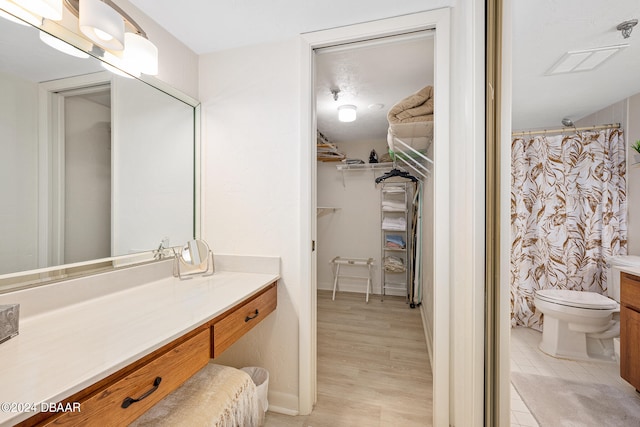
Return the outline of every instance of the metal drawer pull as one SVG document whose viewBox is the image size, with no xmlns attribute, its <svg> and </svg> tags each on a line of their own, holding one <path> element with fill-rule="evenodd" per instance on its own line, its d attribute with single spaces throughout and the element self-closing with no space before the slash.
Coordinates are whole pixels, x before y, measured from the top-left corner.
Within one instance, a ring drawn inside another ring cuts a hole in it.
<svg viewBox="0 0 640 427">
<path fill-rule="evenodd" d="M 132 404 L 140 401 L 144 399 L 150 395 L 158 389 L 160 382 L 161 384 L 162 378 L 160 377 L 156 377 L 153 384 L 153 387 L 149 390 L 136 399 L 131 397 L 126 397 L 123 401 L 121 407 L 126 409 L 127 408 Z"/>
<path fill-rule="evenodd" d="M 249 322 L 251 320 L 255 319 L 257 316 L 258 318 L 259 312 L 257 308 L 255 311 L 255 314 L 252 316 L 247 316 L 246 315 L 245 322 Z"/>
</svg>

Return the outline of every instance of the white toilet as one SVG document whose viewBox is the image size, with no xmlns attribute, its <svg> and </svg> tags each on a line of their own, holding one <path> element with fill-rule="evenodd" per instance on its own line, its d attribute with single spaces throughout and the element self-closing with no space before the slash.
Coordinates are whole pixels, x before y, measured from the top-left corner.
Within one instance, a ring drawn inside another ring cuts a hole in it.
<svg viewBox="0 0 640 427">
<path fill-rule="evenodd" d="M 607 259 L 608 269 L 607 277 L 608 297 L 598 293 L 568 290 L 544 290 L 536 291 L 534 298 L 534 303 L 537 309 L 544 314 L 543 333 L 539 348 L 544 352 L 554 357 L 581 360 L 600 360 L 616 362 L 613 339 L 619 337 L 620 286 L 619 271 L 614 267 L 625 266 L 640 266 L 640 256 L 617 256 Z"/>
</svg>

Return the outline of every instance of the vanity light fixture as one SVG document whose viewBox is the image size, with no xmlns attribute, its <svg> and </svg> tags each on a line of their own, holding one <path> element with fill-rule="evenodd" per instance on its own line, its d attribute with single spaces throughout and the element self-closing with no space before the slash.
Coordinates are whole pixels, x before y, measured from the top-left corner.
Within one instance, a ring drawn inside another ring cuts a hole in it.
<svg viewBox="0 0 640 427">
<path fill-rule="evenodd" d="M 124 36 L 125 28 L 124 21 L 120 14 L 107 4 L 99 0 L 79 0 L 79 28 L 83 34 L 97 45 L 110 50 L 119 51 L 124 49 Z"/>
<path fill-rule="evenodd" d="M 83 51 L 70 44 L 43 31 L 39 31 L 39 37 L 41 41 L 53 48 L 64 53 L 75 57 L 84 59 L 89 58 L 90 55 Z"/>
<path fill-rule="evenodd" d="M 97 45 L 105 49 L 120 53 L 116 66 L 121 67 L 128 73 L 138 76 L 142 73 L 153 75 L 158 75 L 158 49 L 148 38 L 141 26 L 111 0 L 64 0 L 66 8 L 79 18 L 79 25 L 82 33 Z"/>
<path fill-rule="evenodd" d="M 31 13 L 51 20 L 58 21 L 62 19 L 63 0 L 16 0 L 15 3 Z"/>
<path fill-rule="evenodd" d="M 145 37 L 139 34 L 131 32 L 125 32 L 125 49 L 123 53 L 123 61 L 130 67 L 138 70 L 143 73 L 151 75 L 158 75 L 158 50 L 156 46 Z"/>
<path fill-rule="evenodd" d="M 356 120 L 357 112 L 357 107 L 354 105 L 342 105 L 338 107 L 338 115 L 339 121 L 344 122 L 352 122 Z"/>
</svg>

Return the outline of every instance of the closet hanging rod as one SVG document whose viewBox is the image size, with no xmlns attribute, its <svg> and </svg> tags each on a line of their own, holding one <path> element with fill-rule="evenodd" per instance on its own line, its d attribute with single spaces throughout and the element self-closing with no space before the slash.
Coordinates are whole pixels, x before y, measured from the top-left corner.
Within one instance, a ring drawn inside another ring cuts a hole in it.
<svg viewBox="0 0 640 427">
<path fill-rule="evenodd" d="M 521 136 L 543 134 L 547 134 L 556 133 L 585 131 L 607 129 L 616 129 L 620 128 L 620 123 L 611 123 L 613 124 L 596 125 L 592 126 L 578 127 L 567 127 L 559 129 L 542 130 L 532 131 L 522 131 L 512 132 L 512 137 Z"/>
</svg>

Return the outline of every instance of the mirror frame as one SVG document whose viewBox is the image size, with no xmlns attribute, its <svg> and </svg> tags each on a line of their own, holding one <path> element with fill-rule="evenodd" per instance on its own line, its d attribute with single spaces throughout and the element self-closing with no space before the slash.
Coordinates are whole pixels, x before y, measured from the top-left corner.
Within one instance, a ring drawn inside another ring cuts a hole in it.
<svg viewBox="0 0 640 427">
<path fill-rule="evenodd" d="M 137 253 L 67 264 L 0 275 L 0 294 L 44 285 L 59 281 L 82 277 L 171 259 L 173 254 L 173 248 L 164 248 Z M 201 205 L 202 201 L 201 184 L 201 105 L 199 101 L 164 82 L 155 77 L 143 74 L 139 77 L 130 76 L 194 108 L 194 140 L 193 179 L 194 187 L 193 226 L 194 240 L 201 237 Z M 119 67 L 118 57 L 94 45 L 78 33 L 56 22 L 43 18 L 41 26 L 28 25 L 36 30 L 48 33 L 87 53 L 94 58 L 113 66 L 130 75 Z M 2 11 L 14 16 L 11 12 L 0 7 Z"/>
</svg>

